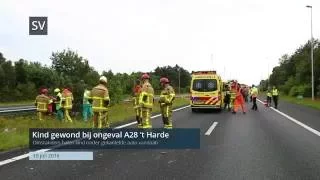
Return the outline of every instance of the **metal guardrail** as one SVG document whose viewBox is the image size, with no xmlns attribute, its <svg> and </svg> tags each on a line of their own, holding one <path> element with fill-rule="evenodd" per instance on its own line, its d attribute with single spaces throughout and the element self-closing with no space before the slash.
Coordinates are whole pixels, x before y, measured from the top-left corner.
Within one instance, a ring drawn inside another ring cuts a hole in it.
<svg viewBox="0 0 320 180">
<path fill-rule="evenodd" d="M 36 107 L 34 106 L 15 106 L 13 107 L 7 107 L 1 108 L 0 106 L 0 114 L 10 113 L 19 112 L 35 111 L 36 109 Z M 189 97 L 189 95 L 178 95 L 175 97 L 184 98 Z M 132 100 L 131 98 L 129 99 L 124 100 L 124 102 L 131 102 Z M 157 96 L 156 95 L 155 100 L 158 100 L 159 98 L 159 96 Z"/>
</svg>

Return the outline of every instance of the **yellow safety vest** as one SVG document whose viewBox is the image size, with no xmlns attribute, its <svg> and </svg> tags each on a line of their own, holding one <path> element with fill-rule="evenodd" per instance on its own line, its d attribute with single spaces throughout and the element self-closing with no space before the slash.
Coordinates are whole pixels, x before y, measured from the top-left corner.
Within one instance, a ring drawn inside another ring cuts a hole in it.
<svg viewBox="0 0 320 180">
<path fill-rule="evenodd" d="M 273 89 L 272 92 L 273 97 L 274 96 L 278 96 L 278 90 L 277 89 Z"/>
</svg>

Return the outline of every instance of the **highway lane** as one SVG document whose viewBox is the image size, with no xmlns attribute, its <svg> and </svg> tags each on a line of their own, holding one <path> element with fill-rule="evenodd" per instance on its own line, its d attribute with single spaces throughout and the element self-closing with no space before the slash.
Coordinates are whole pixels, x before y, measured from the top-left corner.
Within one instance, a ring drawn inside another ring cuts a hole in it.
<svg viewBox="0 0 320 180">
<path fill-rule="evenodd" d="M 1 179 L 124 179 L 320 179 L 320 141 L 318 136 L 301 127 L 269 108 L 265 108 L 259 103 L 259 112 L 250 111 L 245 115 L 239 113 L 235 115 L 227 112 L 215 113 L 191 113 L 189 108 L 174 113 L 174 126 L 181 128 L 201 128 L 201 149 L 197 150 L 100 150 L 94 152 L 94 161 L 31 161 L 24 159 L 0 167 Z M 214 122 L 218 123 L 210 135 L 204 135 Z M 156 117 L 153 122 L 154 127 L 161 127 L 161 119 Z"/>
</svg>

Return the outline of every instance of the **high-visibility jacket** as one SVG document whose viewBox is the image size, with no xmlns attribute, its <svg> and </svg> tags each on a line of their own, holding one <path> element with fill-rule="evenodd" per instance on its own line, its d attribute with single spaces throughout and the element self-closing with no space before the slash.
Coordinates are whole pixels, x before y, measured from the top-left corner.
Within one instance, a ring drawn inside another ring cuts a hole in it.
<svg viewBox="0 0 320 180">
<path fill-rule="evenodd" d="M 37 111 L 42 112 L 47 112 L 48 110 L 48 105 L 50 102 L 51 101 L 49 97 L 43 94 L 39 95 L 36 98 L 35 102 L 37 109 Z"/>
<path fill-rule="evenodd" d="M 258 95 L 258 88 L 254 87 L 253 87 L 251 92 L 252 96 L 253 97 L 257 97 Z"/>
<path fill-rule="evenodd" d="M 85 90 L 83 96 L 83 104 L 90 104 L 89 100 L 91 95 L 91 92 L 89 90 Z"/>
<path fill-rule="evenodd" d="M 267 97 L 272 97 L 272 95 L 269 91 L 267 94 Z"/>
<path fill-rule="evenodd" d="M 62 94 L 60 92 L 56 95 L 55 100 L 56 108 L 58 111 L 61 107 L 62 103 Z"/>
<path fill-rule="evenodd" d="M 153 106 L 154 90 L 149 82 L 145 82 L 142 86 L 141 92 L 139 96 L 139 102 L 141 106 L 142 104 L 142 107 L 147 108 L 152 108 Z"/>
<path fill-rule="evenodd" d="M 72 109 L 73 95 L 70 91 L 65 89 L 62 93 L 62 99 L 61 97 L 62 101 L 61 99 L 62 107 L 65 109 Z"/>
<path fill-rule="evenodd" d="M 170 85 L 166 87 L 161 91 L 160 98 L 159 102 L 162 103 L 169 105 L 172 104 L 173 101 L 175 97 L 175 93 L 173 87 L 172 89 L 172 85 L 171 87 Z"/>
<path fill-rule="evenodd" d="M 272 96 L 278 96 L 279 94 L 278 90 L 276 88 L 272 90 Z"/>
<path fill-rule="evenodd" d="M 139 104 L 139 96 L 141 92 L 142 87 L 139 85 L 138 85 L 134 87 L 133 92 L 133 103 L 135 108 L 137 108 L 137 107 Z"/>
<path fill-rule="evenodd" d="M 92 108 L 93 112 L 104 112 L 108 110 L 108 106 L 110 102 L 110 99 L 107 87 L 104 86 L 106 85 L 100 84 L 99 84 L 91 90 L 91 94 L 90 98 L 92 99 Z"/>
</svg>

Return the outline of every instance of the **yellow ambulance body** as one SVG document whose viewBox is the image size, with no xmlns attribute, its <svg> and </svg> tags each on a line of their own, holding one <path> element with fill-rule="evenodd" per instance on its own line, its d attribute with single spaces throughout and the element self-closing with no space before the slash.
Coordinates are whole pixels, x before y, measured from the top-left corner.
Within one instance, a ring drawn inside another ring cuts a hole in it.
<svg viewBox="0 0 320 180">
<path fill-rule="evenodd" d="M 192 77 L 190 89 L 190 104 L 193 112 L 198 109 L 222 109 L 223 107 L 223 100 L 224 96 L 223 89 L 223 82 L 218 74 L 216 74 L 216 71 L 199 71 L 195 72 L 192 72 Z"/>
</svg>

